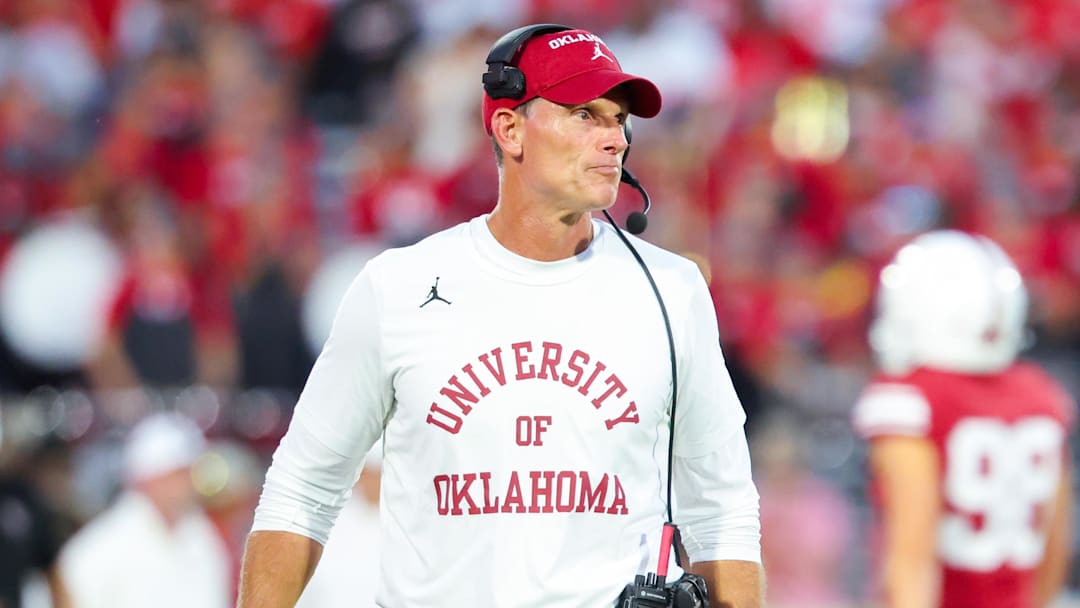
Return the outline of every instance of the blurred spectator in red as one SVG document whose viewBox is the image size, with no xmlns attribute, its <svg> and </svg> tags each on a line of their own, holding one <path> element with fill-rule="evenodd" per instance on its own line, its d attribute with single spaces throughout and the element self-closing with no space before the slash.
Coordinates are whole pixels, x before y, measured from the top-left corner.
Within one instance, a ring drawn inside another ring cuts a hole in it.
<svg viewBox="0 0 1080 608">
<path fill-rule="evenodd" d="M 731 16 L 725 20 L 725 33 L 733 59 L 733 80 L 731 89 L 735 95 L 734 111 L 749 118 L 751 127 L 755 121 L 753 117 L 771 112 L 771 102 L 776 89 L 794 75 L 810 72 L 818 63 L 811 52 L 792 33 L 770 20 L 763 2 L 759 0 L 732 0 Z"/>
<path fill-rule="evenodd" d="M 1065 214 L 1059 215 L 1041 227 L 1042 233 L 1037 241 L 1040 247 L 1038 264 L 1032 272 L 1031 288 L 1035 295 L 1033 320 L 1043 342 L 1065 346 L 1071 338 L 1075 342 L 1075 346 L 1080 349 L 1080 294 L 1080 200 Z"/>
<path fill-rule="evenodd" d="M 214 347 L 214 334 L 218 324 L 214 310 L 220 305 L 207 300 L 207 294 L 200 291 L 184 253 L 175 212 L 166 195 L 147 182 L 135 182 L 116 192 L 114 203 L 129 256 L 128 276 L 116 297 L 109 320 L 109 329 L 102 349 L 88 366 L 89 376 L 94 387 L 100 390 L 145 386 L 161 388 L 183 386 L 197 382 L 219 387 L 232 385 L 235 364 L 231 363 L 231 350 Z"/>
<path fill-rule="evenodd" d="M 388 124 L 371 133 L 363 142 L 372 161 L 356 178 L 357 189 L 349 202 L 354 234 L 362 236 L 376 235 L 393 246 L 410 244 L 429 234 L 444 223 L 444 201 L 440 198 L 439 182 L 435 175 L 412 162 L 415 139 L 411 132 L 392 124 Z"/>
<path fill-rule="evenodd" d="M 61 575 L 68 586 L 74 608 L 144 608 L 151 606 L 162 608 L 224 608 L 229 605 L 228 557 L 222 542 L 200 507 L 192 479 L 192 465 L 203 451 L 204 439 L 199 429 L 188 419 L 176 413 L 157 413 L 143 419 L 132 430 L 124 450 L 124 466 L 126 489 L 109 508 L 92 520 L 67 543 L 61 553 Z"/>
</svg>

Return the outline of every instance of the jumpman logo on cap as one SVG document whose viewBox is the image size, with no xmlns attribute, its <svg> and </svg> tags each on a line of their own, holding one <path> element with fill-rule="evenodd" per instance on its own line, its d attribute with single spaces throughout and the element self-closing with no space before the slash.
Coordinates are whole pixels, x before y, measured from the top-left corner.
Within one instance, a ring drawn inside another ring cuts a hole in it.
<svg viewBox="0 0 1080 608">
<path fill-rule="evenodd" d="M 436 280 L 429 292 L 427 300 L 422 304 L 420 305 L 420 309 L 435 300 L 441 301 L 450 306 L 451 302 L 441 297 L 438 293 L 437 284 L 438 286 L 439 277 L 436 277 Z"/>
<path fill-rule="evenodd" d="M 611 57 L 604 53 L 600 46 L 598 42 L 594 44 L 594 53 L 591 60 L 595 60 L 600 58 L 604 58 L 610 61 L 612 61 Z"/>
</svg>

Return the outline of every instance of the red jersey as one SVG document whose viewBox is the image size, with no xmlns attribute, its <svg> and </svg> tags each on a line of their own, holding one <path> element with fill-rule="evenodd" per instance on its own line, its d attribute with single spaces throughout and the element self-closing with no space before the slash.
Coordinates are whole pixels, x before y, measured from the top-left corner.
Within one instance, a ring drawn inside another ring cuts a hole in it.
<svg viewBox="0 0 1080 608">
<path fill-rule="evenodd" d="M 1044 372 L 1032 364 L 1018 363 L 998 374 L 972 375 L 920 369 L 902 377 L 879 376 L 867 387 L 855 407 L 853 420 L 857 431 L 869 440 L 885 436 L 903 435 L 924 437 L 932 442 L 939 454 L 943 511 L 938 526 L 937 555 L 942 567 L 941 607 L 951 608 L 1034 608 L 1034 573 L 1043 556 L 1045 545 L 1045 525 L 1067 454 L 1066 441 L 1074 422 L 1075 406 L 1065 391 Z"/>
</svg>

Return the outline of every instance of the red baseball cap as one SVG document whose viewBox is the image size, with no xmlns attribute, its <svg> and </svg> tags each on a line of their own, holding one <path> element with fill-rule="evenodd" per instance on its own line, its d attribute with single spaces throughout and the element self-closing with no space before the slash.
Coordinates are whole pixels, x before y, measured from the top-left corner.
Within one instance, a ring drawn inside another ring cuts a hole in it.
<svg viewBox="0 0 1080 608">
<path fill-rule="evenodd" d="M 485 130 L 491 135 L 490 119 L 497 108 L 515 108 L 537 96 L 558 104 L 582 104 L 601 97 L 619 85 L 625 85 L 628 95 L 630 113 L 645 118 L 651 118 L 659 113 L 662 102 L 661 95 L 655 84 L 644 78 L 623 72 L 614 55 L 599 37 L 585 30 L 567 30 L 535 36 L 526 42 L 515 64 L 525 74 L 526 92 L 521 98 L 492 99 L 485 91 L 482 106 L 482 112 Z"/>
</svg>

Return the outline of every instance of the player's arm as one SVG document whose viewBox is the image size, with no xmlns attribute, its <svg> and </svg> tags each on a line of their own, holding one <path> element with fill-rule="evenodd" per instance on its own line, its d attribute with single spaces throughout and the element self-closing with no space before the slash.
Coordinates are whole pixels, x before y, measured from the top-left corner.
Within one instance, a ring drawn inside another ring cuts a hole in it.
<svg viewBox="0 0 1080 608">
<path fill-rule="evenodd" d="M 1047 531 L 1044 556 L 1036 571 L 1035 580 L 1035 606 L 1046 606 L 1050 604 L 1063 587 L 1066 578 L 1071 544 L 1074 501 L 1072 493 L 1071 469 L 1068 456 L 1062 469 Z"/>
<path fill-rule="evenodd" d="M 880 484 L 884 533 L 884 590 L 888 608 L 929 608 L 937 605 L 940 586 L 940 570 L 935 554 L 937 524 L 941 510 L 939 459 L 932 443 L 925 438 L 902 436 L 884 436 L 873 440 L 870 449 L 870 464 L 874 475 Z"/>
</svg>

